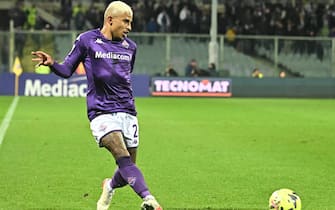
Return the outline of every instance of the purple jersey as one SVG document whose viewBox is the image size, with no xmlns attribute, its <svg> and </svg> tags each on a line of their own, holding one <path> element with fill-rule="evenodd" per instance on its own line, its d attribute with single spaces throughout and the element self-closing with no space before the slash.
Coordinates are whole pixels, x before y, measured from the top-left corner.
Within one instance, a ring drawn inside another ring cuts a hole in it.
<svg viewBox="0 0 335 210">
<path fill-rule="evenodd" d="M 66 78 L 71 76 L 76 69 L 79 63 L 82 61 L 86 71 L 88 85 L 87 96 L 87 104 L 88 118 L 91 120 L 97 116 L 104 113 L 125 112 L 136 116 L 136 112 L 131 84 L 131 74 L 134 65 L 137 46 L 133 41 L 127 38 L 120 41 L 112 41 L 105 38 L 101 33 L 99 29 L 95 29 L 81 34 L 78 36 L 72 49 L 66 57 L 63 63 L 61 64 L 55 62 L 51 68 L 53 72 L 62 77 Z"/>
</svg>

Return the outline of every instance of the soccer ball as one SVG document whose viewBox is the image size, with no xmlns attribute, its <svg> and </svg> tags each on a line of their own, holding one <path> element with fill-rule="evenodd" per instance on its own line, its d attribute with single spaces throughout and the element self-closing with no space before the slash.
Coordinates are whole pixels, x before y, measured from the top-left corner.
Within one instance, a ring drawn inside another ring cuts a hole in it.
<svg viewBox="0 0 335 210">
<path fill-rule="evenodd" d="M 301 201 L 298 195 L 293 191 L 289 189 L 280 189 L 274 192 L 273 192 L 269 200 L 269 209 L 272 210 L 301 210 Z"/>
</svg>

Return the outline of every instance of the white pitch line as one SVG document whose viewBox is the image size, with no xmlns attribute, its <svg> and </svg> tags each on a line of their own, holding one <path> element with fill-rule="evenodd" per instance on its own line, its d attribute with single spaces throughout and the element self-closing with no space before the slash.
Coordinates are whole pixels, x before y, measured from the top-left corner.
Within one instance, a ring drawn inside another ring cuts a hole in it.
<svg viewBox="0 0 335 210">
<path fill-rule="evenodd" d="M 19 98 L 17 95 L 13 100 L 7 112 L 5 117 L 2 122 L 0 126 L 0 147 L 2 143 L 6 133 L 7 129 L 8 128 L 12 118 L 14 112 L 16 108 L 17 104 L 19 100 Z"/>
</svg>

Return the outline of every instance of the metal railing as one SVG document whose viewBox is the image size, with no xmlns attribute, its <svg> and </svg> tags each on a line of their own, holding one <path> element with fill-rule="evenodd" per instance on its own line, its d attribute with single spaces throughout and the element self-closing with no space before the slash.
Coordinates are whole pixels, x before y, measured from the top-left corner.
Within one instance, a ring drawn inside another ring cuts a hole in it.
<svg viewBox="0 0 335 210">
<path fill-rule="evenodd" d="M 253 69 L 258 68 L 262 71 L 265 77 L 277 77 L 279 71 L 284 70 L 291 76 L 312 77 L 335 77 L 335 39 L 323 37 L 294 37 L 272 36 L 243 36 L 227 37 L 219 34 L 217 41 L 219 47 L 217 68 L 221 76 L 240 77 L 250 77 Z M 162 73 L 168 65 L 172 65 L 179 75 L 183 77 L 185 67 L 191 59 L 197 59 L 199 68 L 207 69 L 208 63 L 208 44 L 210 40 L 209 35 L 180 34 L 144 33 L 131 33 L 129 37 L 137 43 L 138 47 L 134 72 L 140 74 L 158 75 Z M 0 58 L 0 72 L 11 71 L 13 62 L 15 57 L 19 55 L 24 71 L 29 72 L 34 72 L 34 65 L 31 61 L 31 57 L 30 52 L 36 50 L 43 50 L 53 55 L 56 59 L 60 61 L 66 56 L 79 32 L 75 31 L 13 31 L 9 32 L 0 32 L 0 43 L 1 47 Z"/>
</svg>

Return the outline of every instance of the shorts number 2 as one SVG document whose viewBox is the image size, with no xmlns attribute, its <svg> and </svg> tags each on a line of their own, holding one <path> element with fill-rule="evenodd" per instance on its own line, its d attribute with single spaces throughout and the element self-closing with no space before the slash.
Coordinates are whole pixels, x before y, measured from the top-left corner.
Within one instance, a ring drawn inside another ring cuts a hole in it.
<svg viewBox="0 0 335 210">
<path fill-rule="evenodd" d="M 134 132 L 134 138 L 137 138 L 138 136 L 138 126 L 135 124 L 133 124 Z"/>
</svg>

